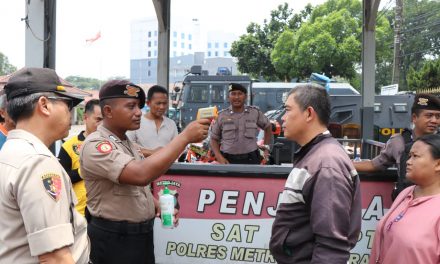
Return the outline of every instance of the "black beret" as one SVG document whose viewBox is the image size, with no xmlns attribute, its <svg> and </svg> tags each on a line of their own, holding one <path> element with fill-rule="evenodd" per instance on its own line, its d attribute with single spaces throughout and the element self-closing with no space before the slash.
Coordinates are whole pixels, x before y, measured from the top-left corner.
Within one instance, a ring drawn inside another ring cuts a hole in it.
<svg viewBox="0 0 440 264">
<path fill-rule="evenodd" d="M 29 95 L 35 93 L 48 92 L 52 92 L 60 96 L 66 97 L 72 99 L 74 105 L 78 104 L 84 99 L 81 97 L 79 97 L 71 93 L 67 92 L 65 88 L 62 84 L 59 77 L 53 69 L 45 68 L 23 68 L 18 71 L 12 74 L 4 88 L 8 101 L 14 98 Z"/>
<path fill-rule="evenodd" d="M 110 80 L 104 84 L 101 88 L 99 92 L 99 99 L 101 100 L 105 99 L 118 98 L 132 98 L 139 99 L 139 108 L 143 108 L 145 104 L 145 98 L 146 98 L 144 90 L 140 87 L 134 84 L 127 80 Z"/>
<path fill-rule="evenodd" d="M 247 94 L 247 88 L 242 85 L 238 83 L 230 83 L 229 86 L 229 92 L 237 90 L 242 91 L 242 92 Z"/>
<path fill-rule="evenodd" d="M 412 108 L 412 112 L 417 109 L 430 110 L 436 110 L 440 111 L 440 99 L 437 97 L 433 95 L 429 94 L 416 94 Z"/>
</svg>

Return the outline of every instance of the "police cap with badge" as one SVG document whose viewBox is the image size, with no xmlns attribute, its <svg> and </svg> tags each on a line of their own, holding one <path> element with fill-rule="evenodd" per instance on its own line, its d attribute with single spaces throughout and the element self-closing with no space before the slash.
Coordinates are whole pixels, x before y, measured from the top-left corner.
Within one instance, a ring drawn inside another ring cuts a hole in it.
<svg viewBox="0 0 440 264">
<path fill-rule="evenodd" d="M 51 92 L 58 96 L 68 99 L 72 101 L 71 108 L 77 105 L 84 99 L 68 92 L 61 82 L 60 78 L 53 69 L 45 68 L 27 68 L 25 67 L 12 74 L 4 88 L 8 101 L 15 98 L 37 93 Z"/>
<path fill-rule="evenodd" d="M 110 80 L 104 84 L 101 88 L 99 92 L 99 98 L 100 100 L 116 98 L 130 98 L 139 99 L 139 108 L 143 108 L 145 104 L 145 100 L 146 98 L 145 93 L 142 88 L 134 84 L 127 80 Z"/>
<path fill-rule="evenodd" d="M 412 113 L 415 113 L 416 110 L 435 110 L 440 111 L 440 99 L 434 95 L 428 94 L 416 94 L 414 100 L 414 102 L 412 108 Z"/>
<path fill-rule="evenodd" d="M 228 91 L 230 92 L 235 91 L 239 90 L 237 91 L 241 91 L 246 94 L 247 94 L 247 91 L 246 86 L 245 88 L 242 84 L 236 83 L 231 83 L 230 82 L 229 87 Z"/>
</svg>

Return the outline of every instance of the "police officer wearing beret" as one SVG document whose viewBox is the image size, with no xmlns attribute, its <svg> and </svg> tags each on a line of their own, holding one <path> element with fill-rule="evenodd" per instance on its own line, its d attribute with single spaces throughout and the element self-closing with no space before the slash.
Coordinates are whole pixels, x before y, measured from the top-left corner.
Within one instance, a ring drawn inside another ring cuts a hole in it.
<svg viewBox="0 0 440 264">
<path fill-rule="evenodd" d="M 39 68 L 23 68 L 12 75 L 5 87 L 8 103 L 7 110 L 9 115 L 16 124 L 16 129 L 9 132 L 7 140 L 0 153 L 0 263 L 88 263 L 90 247 L 87 236 L 87 227 L 86 220 L 75 209 L 76 200 L 69 177 L 54 155 L 50 151 L 48 147 L 56 141 L 68 136 L 72 108 L 83 100 L 68 93 L 54 70 Z"/>
<path fill-rule="evenodd" d="M 256 137 L 258 133 L 258 127 L 264 130 L 264 148 L 265 155 L 269 155 L 269 144 L 272 136 L 271 125 L 268 119 L 257 107 L 249 106 L 245 106 L 247 95 L 247 89 L 242 85 L 238 83 L 231 83 L 229 86 L 229 97 L 230 107 L 220 111 L 217 119 L 211 129 L 211 147 L 214 152 L 217 161 L 222 164 L 259 164 L 261 160 L 258 150 L 257 141 Z"/>
<path fill-rule="evenodd" d="M 144 159 L 140 151 L 140 147 L 129 140 L 126 135 L 126 131 L 139 129 L 142 116 L 141 108 L 145 105 L 145 94 L 142 88 L 126 80 L 110 80 L 100 88 L 99 96 L 103 119 L 102 124 L 98 126 L 97 131 L 89 135 L 84 142 L 80 151 L 80 163 L 81 173 L 85 181 L 87 193 L 87 207 L 91 216 L 88 232 L 92 246 L 90 257 L 94 264 L 130 263 L 147 264 L 155 263 L 153 240 L 153 225 L 157 210 L 157 203 L 150 190 L 150 183 L 168 170 L 171 165 L 178 157 L 189 143 L 202 141 L 207 136 L 210 120 L 206 119 L 197 120 L 189 124 L 183 132 L 176 137 L 168 144 L 152 155 Z"/>
<path fill-rule="evenodd" d="M 384 148 L 379 155 L 370 161 L 355 162 L 354 165 L 357 171 L 364 172 L 372 172 L 380 170 L 384 170 L 392 165 L 396 165 L 398 170 L 398 181 L 392 195 L 393 201 L 400 191 L 412 184 L 406 178 L 406 162 L 408 159 L 409 152 L 414 141 L 414 140 L 423 135 L 432 134 L 436 133 L 440 124 L 440 100 L 436 96 L 429 94 L 416 94 L 413 105 L 411 109 L 412 116 L 413 130 L 406 129 L 400 134 L 395 134 L 389 139 Z"/>
</svg>

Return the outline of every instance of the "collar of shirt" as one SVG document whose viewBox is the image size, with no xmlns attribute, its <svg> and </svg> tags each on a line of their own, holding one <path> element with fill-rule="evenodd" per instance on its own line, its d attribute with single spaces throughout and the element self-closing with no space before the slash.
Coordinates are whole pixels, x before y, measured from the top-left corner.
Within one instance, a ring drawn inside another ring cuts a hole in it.
<svg viewBox="0 0 440 264">
<path fill-rule="evenodd" d="M 8 139 L 22 139 L 27 141 L 28 142 L 33 146 L 37 153 L 43 154 L 45 155 L 54 156 L 53 154 L 43 142 L 37 137 L 31 133 L 25 130 L 19 129 L 15 129 L 10 131 L 8 135 Z"/>
<path fill-rule="evenodd" d="M 107 137 L 108 137 L 115 142 L 120 143 L 123 141 L 115 135 L 109 130 L 102 125 L 99 125 L 97 129 L 100 132 Z"/>
</svg>

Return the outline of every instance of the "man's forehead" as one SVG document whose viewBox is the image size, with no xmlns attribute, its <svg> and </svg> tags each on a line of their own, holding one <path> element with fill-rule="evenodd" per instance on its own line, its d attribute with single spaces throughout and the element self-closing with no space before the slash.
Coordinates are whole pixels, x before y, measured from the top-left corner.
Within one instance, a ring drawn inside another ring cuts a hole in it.
<svg viewBox="0 0 440 264">
<path fill-rule="evenodd" d="M 421 113 L 426 114 L 424 113 L 433 114 L 440 114 L 440 110 L 435 110 L 423 109 L 422 108 Z"/>
</svg>

